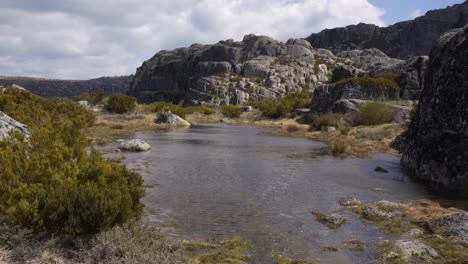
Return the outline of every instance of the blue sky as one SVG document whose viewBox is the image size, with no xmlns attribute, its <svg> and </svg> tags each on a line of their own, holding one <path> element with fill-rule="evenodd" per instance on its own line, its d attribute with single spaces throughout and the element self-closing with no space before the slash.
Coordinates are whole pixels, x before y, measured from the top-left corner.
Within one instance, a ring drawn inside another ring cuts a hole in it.
<svg viewBox="0 0 468 264">
<path fill-rule="evenodd" d="M 385 10 L 386 14 L 382 17 L 386 25 L 390 25 L 394 23 L 411 19 L 413 15 L 419 13 L 423 15 L 430 10 L 444 8 L 451 5 L 464 2 L 461 0 L 370 0 L 371 3 L 376 6 Z"/>
</svg>

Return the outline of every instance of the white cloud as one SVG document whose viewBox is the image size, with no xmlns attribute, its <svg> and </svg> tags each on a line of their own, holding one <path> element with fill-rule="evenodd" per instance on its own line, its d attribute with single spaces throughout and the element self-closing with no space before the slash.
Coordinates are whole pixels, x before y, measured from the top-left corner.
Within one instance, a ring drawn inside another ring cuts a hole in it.
<svg viewBox="0 0 468 264">
<path fill-rule="evenodd" d="M 410 19 L 415 19 L 413 18 L 419 17 L 423 15 L 423 13 L 421 9 L 417 9 L 413 11 L 412 11 L 409 16 Z"/>
<path fill-rule="evenodd" d="M 0 74 L 84 79 L 106 75 L 118 75 L 134 73 L 137 66 L 161 49 L 171 49 L 196 43 L 214 43 L 220 40 L 232 38 L 240 41 L 245 34 L 252 33 L 271 36 L 282 41 L 292 37 L 306 37 L 325 28 L 329 28 L 362 22 L 384 25 L 381 17 L 385 12 L 364 0 L 179 0 L 166 1 L 134 0 L 21 0 L 0 0 Z"/>
</svg>

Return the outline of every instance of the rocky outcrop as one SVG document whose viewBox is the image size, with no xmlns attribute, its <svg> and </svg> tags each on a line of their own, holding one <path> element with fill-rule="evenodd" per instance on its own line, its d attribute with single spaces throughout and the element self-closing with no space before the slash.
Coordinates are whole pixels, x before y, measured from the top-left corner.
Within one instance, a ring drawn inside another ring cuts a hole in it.
<svg viewBox="0 0 468 264">
<path fill-rule="evenodd" d="M 139 102 L 167 101 L 189 105 L 208 103 L 217 105 L 240 104 L 250 99 L 273 98 L 277 96 L 306 89 L 312 89 L 316 83 L 328 81 L 328 71 L 325 65 L 316 65 L 315 60 L 316 53 L 308 41 L 297 39 L 292 39 L 284 43 L 265 36 L 246 35 L 241 43 L 232 40 L 222 41 L 213 45 L 205 45 L 195 44 L 187 48 L 182 48 L 170 51 L 161 51 L 145 62 L 138 69 L 128 94 L 137 97 Z"/>
<path fill-rule="evenodd" d="M 185 120 L 177 115 L 173 114 L 170 112 L 164 112 L 159 114 L 155 121 L 156 124 L 168 124 L 178 126 L 190 127 L 190 123 Z"/>
<path fill-rule="evenodd" d="M 107 95 L 115 93 L 127 93 L 129 85 L 134 75 L 129 76 L 105 77 L 87 80 L 69 80 L 47 79 L 41 78 L 19 77 L 14 77 L 0 76 L 0 85 L 7 86 L 17 85 L 17 86 L 26 88 L 26 89 L 35 94 L 45 97 L 73 97 L 87 92 L 98 91 L 104 91 Z"/>
<path fill-rule="evenodd" d="M 18 131 L 24 134 L 28 138 L 30 137 L 30 133 L 28 127 L 25 125 L 13 119 L 7 115 L 0 111 L 0 140 L 4 139 L 9 137 L 13 130 L 14 131 Z"/>
<path fill-rule="evenodd" d="M 411 56 L 428 55 L 431 49 L 442 34 L 451 29 L 462 27 L 468 23 L 468 1 L 444 9 L 429 11 L 423 16 L 410 21 L 402 22 L 386 27 L 380 27 L 373 25 L 363 23 L 342 28 L 328 29 L 324 30 L 317 34 L 313 34 L 306 38 L 314 47 L 328 49 L 336 53 L 343 51 L 358 49 L 376 48 L 382 51 L 391 57 L 405 59 Z"/>
<path fill-rule="evenodd" d="M 468 133 L 467 128 L 468 96 L 468 27 L 451 31 L 443 35 L 431 53 L 423 91 L 416 114 L 408 130 L 396 139 L 392 146 L 402 151 L 401 163 L 411 175 L 429 182 L 440 189 L 450 193 L 459 193 L 466 190 L 468 181 Z"/>
<path fill-rule="evenodd" d="M 135 152 L 140 152 L 147 151 L 151 149 L 151 146 L 147 143 L 141 140 L 137 139 L 133 139 L 133 140 L 126 141 L 121 143 L 120 144 L 118 148 L 119 150 Z"/>
<path fill-rule="evenodd" d="M 338 112 L 340 113 L 353 112 L 356 108 L 365 102 L 362 100 L 397 100 L 399 97 L 399 91 L 394 89 L 393 87 L 382 85 L 370 85 L 364 82 L 357 80 L 348 82 L 320 85 L 314 92 L 311 104 L 311 112 L 317 113 Z"/>
</svg>

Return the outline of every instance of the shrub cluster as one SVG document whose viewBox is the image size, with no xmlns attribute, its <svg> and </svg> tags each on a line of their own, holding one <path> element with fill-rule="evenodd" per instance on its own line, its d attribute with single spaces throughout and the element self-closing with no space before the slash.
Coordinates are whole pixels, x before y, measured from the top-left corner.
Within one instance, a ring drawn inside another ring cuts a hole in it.
<svg viewBox="0 0 468 264">
<path fill-rule="evenodd" d="M 224 105 L 226 106 L 221 106 L 220 109 L 221 113 L 225 116 L 231 118 L 238 118 L 242 114 L 242 110 L 237 106 L 233 105 Z"/>
<path fill-rule="evenodd" d="M 365 88 L 376 89 L 380 88 L 380 89 L 384 88 L 388 88 L 396 91 L 400 90 L 400 86 L 399 85 L 395 80 L 386 78 L 378 77 L 380 78 L 360 77 L 355 77 L 353 78 L 349 78 L 342 80 L 339 81 L 335 84 L 339 85 L 343 85 L 351 83 L 358 83 L 361 87 Z"/>
<path fill-rule="evenodd" d="M 282 97 L 278 97 L 273 99 L 264 99 L 258 102 L 254 102 L 250 101 L 247 104 L 259 109 L 261 111 L 263 116 L 270 118 L 276 118 L 285 117 L 289 113 L 295 109 L 300 108 L 308 108 L 310 104 L 311 98 L 311 93 L 308 91 L 301 91 L 303 92 L 290 93 Z"/>
<path fill-rule="evenodd" d="M 388 123 L 392 122 L 394 113 L 392 108 L 382 103 L 376 102 L 369 102 L 359 107 L 359 111 L 354 122 L 358 125 L 376 125 L 381 124 Z"/>
<path fill-rule="evenodd" d="M 144 195 L 142 176 L 129 170 L 124 166 L 104 159 L 93 149 L 87 150 L 87 141 L 83 130 L 94 121 L 94 116 L 83 107 L 65 99 L 44 99 L 25 91 L 9 89 L 4 94 L 0 94 L 0 110 L 17 120 L 28 125 L 32 134 L 30 140 L 24 140 L 24 135 L 14 134 L 10 140 L 4 139 L 0 142 L 0 167 L 2 171 L 0 178 L 0 215 L 17 225 L 35 230 L 45 230 L 53 232 L 61 232 L 75 235 L 95 233 L 141 215 L 144 207 L 139 199 Z"/>
<path fill-rule="evenodd" d="M 136 105 L 136 98 L 129 96 L 121 94 L 114 94 L 110 96 L 109 96 L 108 100 L 107 105 L 110 111 L 116 113 L 120 114 L 127 113 L 135 109 Z"/>
<path fill-rule="evenodd" d="M 91 243 L 91 247 L 86 258 L 93 263 L 119 263 L 136 264 L 140 263 L 155 264 L 181 264 L 190 263 L 190 261 L 184 253 L 180 246 L 173 243 L 169 240 L 165 234 L 155 229 L 148 224 L 134 223 L 132 222 L 121 226 L 117 226 L 108 231 L 103 232 L 97 235 Z"/>
</svg>

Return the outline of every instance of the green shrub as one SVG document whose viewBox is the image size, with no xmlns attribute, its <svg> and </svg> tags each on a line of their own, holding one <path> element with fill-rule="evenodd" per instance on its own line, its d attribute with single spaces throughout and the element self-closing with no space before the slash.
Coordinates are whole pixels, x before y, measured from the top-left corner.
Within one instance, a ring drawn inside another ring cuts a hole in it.
<svg viewBox="0 0 468 264">
<path fill-rule="evenodd" d="M 184 254 L 180 246 L 170 241 L 165 234 L 159 231 L 147 224 L 131 223 L 120 226 L 117 226 L 105 232 L 98 234 L 92 242 L 91 248 L 87 254 L 90 254 L 87 258 L 91 260 L 91 263 L 116 263 L 137 264 L 141 263 L 156 264 L 168 263 L 175 264 L 181 264 L 190 263 L 190 261 Z"/>
<path fill-rule="evenodd" d="M 143 206 L 139 199 L 144 195 L 141 176 L 125 167 L 104 159 L 93 149 L 87 154 L 87 140 L 83 131 L 94 119 L 90 112 L 69 100 L 40 98 L 28 92 L 8 91 L 0 96 L 1 110 L 15 119 L 25 123 L 30 127 L 32 135 L 28 142 L 18 133 L 13 135 L 13 139 L 0 141 L 0 165 L 2 172 L 0 179 L 0 214 L 13 224 L 25 228 L 55 232 L 63 232 L 75 235 L 94 233 L 142 215 Z"/>
<path fill-rule="evenodd" d="M 309 117 L 311 123 L 310 124 L 309 131 L 320 131 L 323 129 L 327 130 L 327 127 L 334 126 L 338 126 L 343 116 L 342 114 L 336 113 L 327 113 L 325 114 L 311 114 Z"/>
<path fill-rule="evenodd" d="M 358 125 L 376 125 L 381 124 L 388 123 L 392 122 L 394 113 L 391 107 L 381 103 L 377 102 L 369 102 L 359 107 L 359 112 L 356 117 L 355 123 Z"/>
<path fill-rule="evenodd" d="M 379 89 L 388 88 L 396 91 L 400 90 L 400 86 L 399 85 L 396 81 L 392 79 L 382 78 L 358 77 L 354 77 L 356 78 L 349 78 L 336 82 L 336 85 L 342 85 L 350 83 L 357 83 L 364 88 L 370 88 Z"/>
<path fill-rule="evenodd" d="M 187 109 L 184 108 L 175 104 L 166 102 L 155 102 L 147 106 L 147 109 L 152 112 L 156 113 L 167 112 L 171 111 L 170 112 L 179 116 L 182 118 L 185 118 L 187 114 Z"/>
<path fill-rule="evenodd" d="M 283 117 L 295 109 L 300 108 L 305 108 L 309 107 L 311 99 L 311 94 L 307 91 L 301 91 L 303 92 L 290 93 L 285 96 L 272 99 L 264 99 L 258 102 L 250 103 L 253 107 L 257 108 L 261 111 L 263 116 L 270 118 L 278 118 Z"/>
<path fill-rule="evenodd" d="M 109 96 L 107 104 L 108 107 L 111 112 L 117 113 L 121 114 L 129 112 L 135 109 L 136 105 L 136 98 L 121 94 L 114 94 L 110 96 Z"/>
<path fill-rule="evenodd" d="M 339 126 L 339 130 L 342 135 L 348 135 L 351 129 L 350 127 L 346 126 L 341 126 L 340 128 Z"/>
<path fill-rule="evenodd" d="M 288 125 L 286 128 L 287 132 L 288 132 L 290 133 L 299 131 L 300 129 L 298 126 L 294 125 Z"/>
<path fill-rule="evenodd" d="M 225 116 L 231 118 L 237 118 L 241 116 L 242 110 L 238 107 L 234 105 L 224 105 L 226 106 L 221 106 L 220 109 L 221 113 Z"/>
</svg>

